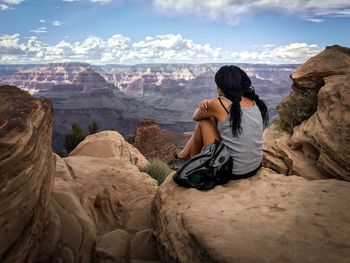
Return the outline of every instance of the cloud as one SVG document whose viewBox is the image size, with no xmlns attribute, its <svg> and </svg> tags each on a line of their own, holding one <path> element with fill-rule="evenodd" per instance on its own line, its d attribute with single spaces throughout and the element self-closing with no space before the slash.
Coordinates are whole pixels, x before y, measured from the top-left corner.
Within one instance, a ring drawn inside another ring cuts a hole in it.
<svg viewBox="0 0 350 263">
<path fill-rule="evenodd" d="M 96 36 L 91 36 L 80 42 L 69 42 L 65 40 L 53 45 L 48 44 L 41 41 L 35 35 L 28 38 L 21 38 L 19 34 L 0 36 L 0 63 L 43 63 L 56 62 L 79 61 L 95 64 L 122 63 L 132 64 L 139 63 L 171 63 L 175 62 L 194 63 L 217 62 L 225 62 L 232 61 L 232 63 L 244 62 L 251 63 L 303 63 L 309 58 L 323 50 L 318 45 L 303 43 L 294 43 L 282 46 L 274 46 L 270 44 L 260 45 L 256 45 L 256 51 L 231 52 L 217 47 L 212 47 L 208 44 L 195 43 L 191 40 L 184 38 L 180 35 L 169 34 L 163 35 L 149 36 L 140 41 L 132 43 L 129 38 L 117 33 L 106 40 Z"/>
<path fill-rule="evenodd" d="M 9 10 L 14 8 L 10 6 L 13 5 L 17 5 L 24 1 L 25 0 L 0 0 L 0 11 L 4 11 Z"/>
<path fill-rule="evenodd" d="M 47 27 L 39 27 L 39 28 L 32 30 L 30 30 L 30 32 L 35 33 L 47 33 L 48 31 L 47 32 Z"/>
<path fill-rule="evenodd" d="M 60 26 L 62 25 L 60 21 L 56 20 L 54 21 L 53 21 L 52 25 L 55 26 L 59 27 Z"/>
<path fill-rule="evenodd" d="M 4 4 L 0 4 L 0 11 L 4 11 L 10 9 L 10 7 Z"/>
<path fill-rule="evenodd" d="M 315 18 L 307 18 L 304 20 L 316 23 L 320 23 L 324 21 L 323 19 Z"/>
<path fill-rule="evenodd" d="M 306 43 L 292 43 L 284 46 L 263 48 L 263 50 L 250 52 L 249 51 L 237 52 L 232 52 L 231 57 L 234 61 L 238 62 L 259 63 L 278 64 L 289 63 L 296 63 L 296 64 L 305 62 L 309 58 L 318 54 L 323 49 L 314 44 L 310 45 Z"/>
<path fill-rule="evenodd" d="M 42 23 L 46 23 L 46 20 L 42 19 L 40 19 L 39 22 Z"/>
<path fill-rule="evenodd" d="M 2 0 L 2 2 L 9 4 L 17 5 L 24 1 L 25 0 Z"/>
<path fill-rule="evenodd" d="M 205 60 L 210 61 L 208 60 L 217 61 L 220 57 L 221 48 L 213 48 L 208 44 L 197 44 L 190 40 L 184 38 L 179 34 L 176 35 L 170 34 L 158 35 L 154 37 L 147 37 L 143 40 L 132 44 L 133 50 L 126 55 L 122 60 L 129 61 L 134 61 L 135 63 L 151 61 L 166 62 L 197 62 Z"/>
<path fill-rule="evenodd" d="M 300 17 L 303 19 L 321 19 L 322 17 L 337 16 L 350 16 L 350 2 L 347 0 L 335 0 L 331 1 L 325 0 L 297 0 L 293 1 L 287 0 L 211 0 L 204 1 L 200 0 L 152 0 L 153 6 L 158 10 L 169 15 L 194 15 L 211 20 L 223 20 L 232 25 L 239 23 L 240 21 L 249 17 L 257 13 L 268 11 L 274 11 L 292 14 Z"/>
</svg>

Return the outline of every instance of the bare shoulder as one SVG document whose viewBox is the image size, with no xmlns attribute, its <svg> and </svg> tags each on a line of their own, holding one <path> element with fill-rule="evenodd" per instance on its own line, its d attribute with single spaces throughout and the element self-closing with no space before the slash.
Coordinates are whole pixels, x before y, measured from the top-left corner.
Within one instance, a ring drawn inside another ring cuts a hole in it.
<svg viewBox="0 0 350 263">
<path fill-rule="evenodd" d="M 211 108 L 211 111 L 215 117 L 218 121 L 222 121 L 226 118 L 227 114 L 226 110 L 223 108 L 229 109 L 230 107 L 230 105 L 228 101 L 224 99 L 221 99 L 221 103 L 218 97 L 211 98 L 213 99 L 208 100 L 208 108 Z M 224 104 L 224 108 L 223 106 Z"/>
</svg>

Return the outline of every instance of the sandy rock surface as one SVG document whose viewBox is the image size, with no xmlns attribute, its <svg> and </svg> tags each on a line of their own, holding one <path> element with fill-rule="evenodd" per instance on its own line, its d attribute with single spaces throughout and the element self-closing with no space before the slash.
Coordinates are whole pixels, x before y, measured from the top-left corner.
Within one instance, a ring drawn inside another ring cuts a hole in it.
<svg viewBox="0 0 350 263">
<path fill-rule="evenodd" d="M 233 181 L 208 191 L 201 191 L 179 187 L 173 181 L 170 175 L 160 187 L 156 194 L 153 206 L 153 222 L 157 236 L 163 262 L 326 262 L 350 262 L 350 212 L 347 208 L 350 201 L 350 183 L 334 179 L 320 180 L 310 180 L 297 176 L 287 176 L 274 173 L 271 169 L 264 168 L 259 174 L 249 179 Z"/>
<path fill-rule="evenodd" d="M 291 77 L 293 81 L 293 88 L 298 89 L 318 89 L 324 85 L 324 78 L 329 76 L 336 75 L 350 74 L 350 49 L 345 47 L 334 45 L 336 46 L 327 46 L 324 51 L 315 56 L 311 58 L 303 64 L 296 69 L 292 71 Z"/>
<path fill-rule="evenodd" d="M 332 46 L 326 48 L 323 52 L 313 57 L 292 72 L 292 76 L 293 84 L 292 88 L 297 92 L 301 92 L 306 89 L 313 89 L 317 92 L 317 111 L 298 126 L 294 127 L 293 133 L 289 134 L 285 132 L 279 127 L 277 122 L 264 131 L 264 148 L 265 156 L 264 160 L 265 166 L 287 175 L 294 174 L 310 179 L 314 179 L 335 178 L 350 181 L 350 152 L 349 148 L 350 132 L 350 49 L 338 46 Z M 292 99 L 294 97 L 290 96 L 286 98 Z M 300 104 L 300 109 L 304 106 Z"/>
<path fill-rule="evenodd" d="M 148 236 L 139 234 L 150 228 L 151 203 L 157 188 L 157 182 L 148 175 L 140 172 L 136 165 L 146 161 L 142 155 L 124 140 L 122 136 L 116 132 L 108 131 L 89 136 L 86 140 L 79 144 L 70 157 L 62 158 L 56 155 L 57 162 L 52 204 L 60 222 L 60 226 L 50 229 L 53 238 L 58 236 L 58 240 L 49 241 L 56 244 L 56 249 L 51 259 L 64 262 L 74 262 L 81 260 L 81 262 L 129 262 L 135 254 L 139 260 L 150 259 L 149 253 L 153 253 L 151 260 L 159 260 L 155 245 L 155 241 Z M 139 243 L 144 243 L 151 251 L 146 251 L 141 247 L 131 245 L 136 236 L 140 236 Z M 42 259 L 49 257 L 43 252 Z"/>
<path fill-rule="evenodd" d="M 0 262 L 33 262 L 37 257 L 40 245 L 43 241 L 43 231 L 49 220 L 49 206 L 54 180 L 55 160 L 51 148 L 51 136 L 53 125 L 53 113 L 52 104 L 47 100 L 34 99 L 29 93 L 12 86 L 1 86 L 0 91 L 0 227 Z"/>
<path fill-rule="evenodd" d="M 101 158 L 120 157 L 125 160 L 130 162 L 138 167 L 144 167 L 148 162 L 144 156 L 140 153 L 138 149 L 134 147 L 130 144 L 125 141 L 122 135 L 115 131 L 104 131 L 91 135 L 87 136 L 70 154 L 71 157 L 76 155 L 83 156 L 88 156 Z"/>
<path fill-rule="evenodd" d="M 336 75 L 325 78 L 325 84 L 320 90 L 318 94 L 318 107 L 317 112 L 299 126 L 295 128 L 292 136 L 289 142 L 294 149 L 301 149 L 308 159 L 314 159 L 317 163 L 317 168 L 327 176 L 350 181 L 350 151 L 349 147 L 350 137 L 350 74 L 344 75 Z"/>
</svg>

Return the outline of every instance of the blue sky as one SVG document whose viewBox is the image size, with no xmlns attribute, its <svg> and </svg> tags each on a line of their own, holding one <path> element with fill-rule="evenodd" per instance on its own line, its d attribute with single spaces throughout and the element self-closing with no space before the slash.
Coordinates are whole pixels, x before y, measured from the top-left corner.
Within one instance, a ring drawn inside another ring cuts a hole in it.
<svg viewBox="0 0 350 263">
<path fill-rule="evenodd" d="M 322 0 L 297 0 L 293 1 L 281 0 L 212 0 L 208 1 L 194 0 L 51 0 L 44 1 L 32 0 L 0 0 L 0 63 L 41 63 L 71 61 L 84 61 L 96 64 L 121 63 L 125 64 L 159 62 L 182 62 L 191 63 L 214 62 L 287 63 L 302 63 L 308 58 L 323 50 L 325 46 L 336 44 L 350 47 L 350 2 L 341 0 L 326 1 Z"/>
</svg>

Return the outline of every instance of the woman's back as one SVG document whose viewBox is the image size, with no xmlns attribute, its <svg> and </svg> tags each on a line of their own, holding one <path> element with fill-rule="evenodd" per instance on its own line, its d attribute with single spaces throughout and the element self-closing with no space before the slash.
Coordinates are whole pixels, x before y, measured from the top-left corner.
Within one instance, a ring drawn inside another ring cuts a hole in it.
<svg viewBox="0 0 350 263">
<path fill-rule="evenodd" d="M 263 122 L 261 113 L 255 102 L 253 107 L 241 107 L 242 114 L 241 117 L 241 125 L 242 131 L 237 137 L 233 137 L 232 133 L 232 129 L 230 125 L 230 118 L 229 113 L 224 121 L 218 121 L 218 127 L 223 143 L 230 149 L 233 160 L 233 168 L 232 173 L 238 175 L 244 174 L 254 170 L 261 164 L 263 156 L 262 146 Z M 221 98 L 227 100 L 230 104 L 232 103 L 227 97 L 219 96 Z"/>
</svg>

